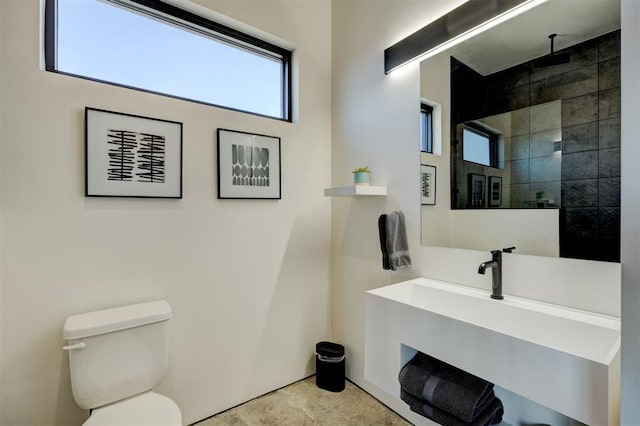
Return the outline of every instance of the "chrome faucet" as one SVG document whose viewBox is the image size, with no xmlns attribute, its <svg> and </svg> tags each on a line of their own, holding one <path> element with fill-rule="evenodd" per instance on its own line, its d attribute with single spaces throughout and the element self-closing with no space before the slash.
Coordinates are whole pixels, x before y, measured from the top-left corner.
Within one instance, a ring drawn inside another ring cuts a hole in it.
<svg viewBox="0 0 640 426">
<path fill-rule="evenodd" d="M 491 298 L 500 300 L 503 299 L 502 292 L 502 250 L 491 250 L 492 260 L 484 262 L 480 264 L 478 269 L 478 273 L 484 275 L 487 268 L 492 268 L 492 291 Z"/>
</svg>

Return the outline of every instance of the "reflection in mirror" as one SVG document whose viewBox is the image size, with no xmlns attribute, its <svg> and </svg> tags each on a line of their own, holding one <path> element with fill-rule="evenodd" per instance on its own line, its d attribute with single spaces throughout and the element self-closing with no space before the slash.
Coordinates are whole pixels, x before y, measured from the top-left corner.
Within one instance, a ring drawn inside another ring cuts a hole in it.
<svg viewBox="0 0 640 426">
<path fill-rule="evenodd" d="M 458 143 L 452 146 L 452 155 L 453 177 L 456 189 L 453 208 L 553 208 L 561 206 L 561 154 L 562 138 L 561 115 L 561 101 L 558 100 L 457 124 L 454 129 L 455 139 Z M 487 177 L 487 185 L 470 186 L 470 182 L 480 182 L 475 176 Z"/>
<path fill-rule="evenodd" d="M 612 261 L 619 261 L 620 220 L 620 63 L 619 0 L 596 0 L 585 2 L 578 11 L 574 3 L 566 0 L 550 0 L 528 12 L 421 63 L 421 97 L 442 106 L 442 128 L 451 130 L 442 132 L 442 156 L 421 153 L 421 163 L 438 167 L 443 178 L 449 170 L 451 179 L 438 179 L 439 200 L 436 206 L 422 206 L 422 244 L 488 250 L 516 245 L 518 253 Z M 557 32 L 556 53 L 560 60 L 549 53 L 548 35 Z"/>
</svg>

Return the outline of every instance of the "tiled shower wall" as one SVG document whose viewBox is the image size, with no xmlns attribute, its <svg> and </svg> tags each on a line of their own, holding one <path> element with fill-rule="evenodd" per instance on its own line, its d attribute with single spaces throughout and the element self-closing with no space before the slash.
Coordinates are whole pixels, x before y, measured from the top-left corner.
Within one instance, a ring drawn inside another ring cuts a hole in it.
<svg viewBox="0 0 640 426">
<path fill-rule="evenodd" d="M 620 231 L 620 30 L 610 33 L 563 50 L 557 53 L 570 53 L 571 59 L 569 63 L 534 69 L 532 61 L 484 77 L 452 58 L 452 125 L 472 120 L 561 99 L 561 120 L 562 130 L 560 256 L 600 260 L 619 261 Z"/>
</svg>

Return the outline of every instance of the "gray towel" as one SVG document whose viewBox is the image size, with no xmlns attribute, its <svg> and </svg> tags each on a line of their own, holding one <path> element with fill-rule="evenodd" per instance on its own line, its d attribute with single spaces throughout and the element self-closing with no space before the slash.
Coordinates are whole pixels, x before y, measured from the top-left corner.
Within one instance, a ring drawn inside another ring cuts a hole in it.
<svg viewBox="0 0 640 426">
<path fill-rule="evenodd" d="M 432 420 L 442 425 L 449 426 L 484 426 L 496 424 L 501 422 L 504 412 L 504 408 L 502 402 L 497 397 L 493 397 L 484 410 L 471 422 L 466 422 L 430 404 L 426 401 L 416 397 L 401 389 L 401 399 L 408 404 L 411 410 Z"/>
<path fill-rule="evenodd" d="M 389 264 L 392 271 L 396 271 L 400 269 L 409 268 L 411 265 L 411 261 L 407 239 L 404 214 L 399 211 L 395 211 L 386 215 L 386 245 L 389 258 Z"/>
<path fill-rule="evenodd" d="M 447 412 L 466 422 L 473 422 L 480 413 L 484 411 L 494 398 L 493 384 L 457 368 L 422 353 L 418 352 L 411 361 L 402 368 L 399 375 L 399 379 L 401 386 L 407 393 L 424 400 L 438 408 Z"/>
<path fill-rule="evenodd" d="M 389 255 L 387 250 L 387 246 L 386 233 L 387 233 L 386 226 L 387 214 L 382 214 L 378 220 L 378 225 L 380 244 L 382 255 L 382 262 L 384 270 L 390 270 L 391 268 L 389 261 Z"/>
</svg>

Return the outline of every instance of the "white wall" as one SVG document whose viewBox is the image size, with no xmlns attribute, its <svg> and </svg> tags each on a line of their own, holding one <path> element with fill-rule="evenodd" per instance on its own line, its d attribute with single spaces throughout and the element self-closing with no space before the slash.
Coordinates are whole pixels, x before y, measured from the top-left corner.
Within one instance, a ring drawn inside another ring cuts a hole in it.
<svg viewBox="0 0 640 426">
<path fill-rule="evenodd" d="M 440 120 L 433 114 L 433 128 L 440 127 L 440 131 L 434 137 L 434 145 L 441 148 L 432 154 L 421 152 L 420 157 L 421 164 L 432 165 L 436 167 L 436 204 L 421 206 L 421 242 L 426 245 L 447 247 L 451 246 L 451 227 L 452 217 L 450 208 L 451 204 L 450 179 L 450 141 L 451 137 L 450 126 L 451 103 L 450 78 L 450 58 L 448 54 L 440 54 L 420 63 L 420 85 L 421 97 L 436 103 L 440 106 Z"/>
<path fill-rule="evenodd" d="M 488 252 L 438 247 L 422 247 L 420 242 L 419 169 L 418 140 L 419 134 L 418 117 L 420 93 L 420 66 L 412 64 L 387 76 L 383 75 L 383 50 L 458 5 L 461 1 L 435 1 L 425 2 L 407 0 L 390 2 L 334 2 L 333 9 L 333 77 L 332 179 L 335 186 L 349 183 L 349 171 L 359 163 L 368 164 L 373 171 L 372 183 L 389 186 L 386 199 L 334 199 L 332 206 L 332 250 L 333 270 L 332 311 L 334 339 L 347 345 L 348 377 L 413 421 L 420 421 L 398 400 L 384 393 L 364 379 L 364 294 L 366 290 L 415 277 L 422 276 L 489 289 L 492 276 L 476 274 L 478 265 L 489 258 Z M 513 254 L 512 266 L 505 264 L 504 289 L 506 293 L 613 315 L 620 315 L 620 264 L 520 255 Z M 412 270 L 394 273 L 382 270 L 376 222 L 379 215 L 397 209 L 405 212 L 413 265 Z M 446 178 L 448 172 L 438 170 L 438 179 Z M 353 31 L 353 22 L 358 22 L 357 31 Z"/>
<path fill-rule="evenodd" d="M 0 187 L 1 189 L 2 175 L 2 160 L 1 162 L 2 154 L 2 149 L 1 149 L 3 137 L 2 126 L 3 121 L 1 101 L 3 97 L 2 94 L 2 76 L 3 72 L 2 61 L 2 44 L 0 41 Z M 2 299 L 2 260 L 2 244 L 0 243 L 0 330 L 2 330 L 2 317 L 1 313 Z M 2 237 L 2 197 L 0 191 L 0 242 Z M 1 332 L 0 334 L 0 366 L 2 366 L 3 352 L 3 346 Z M 0 7 L 0 36 L 2 33 L 2 7 Z M 1 375 L 1 368 L 0 373 Z"/>
<path fill-rule="evenodd" d="M 336 187 L 350 182 L 350 169 L 359 164 L 368 164 L 372 171 L 372 184 L 388 185 L 387 198 L 335 198 L 332 202 L 332 337 L 346 347 L 348 377 L 414 423 L 422 421 L 408 410 L 405 404 L 378 389 L 364 379 L 364 291 L 418 276 L 416 269 L 395 273 L 383 272 L 378 241 L 377 220 L 380 214 L 401 208 L 405 214 L 410 247 L 415 265 L 419 256 L 415 249 L 420 247 L 419 188 L 419 159 L 418 152 L 420 85 L 418 64 L 412 64 L 387 76 L 383 73 L 383 50 L 464 1 L 436 0 L 432 1 L 333 2 L 333 81 L 332 182 Z M 447 173 L 439 170 L 439 179 Z M 359 23 L 355 32 L 353 22 Z"/>
<path fill-rule="evenodd" d="M 483 209 L 481 210 L 451 210 L 449 213 L 451 217 L 450 232 L 450 247 L 462 247 L 471 249 L 487 251 L 514 246 L 516 247 L 515 253 L 542 256 L 559 257 L 559 209 Z M 424 235 L 429 231 L 423 229 Z"/>
<path fill-rule="evenodd" d="M 637 41 L 640 37 L 640 2 L 633 0 L 622 0 L 622 48 L 621 52 L 622 76 L 622 147 L 621 157 L 622 161 L 621 250 L 622 272 L 622 377 L 621 424 L 632 425 L 640 424 L 640 360 L 640 192 L 640 172 L 638 166 L 640 162 L 640 140 L 637 129 L 637 122 L 640 111 L 640 46 Z"/>
<path fill-rule="evenodd" d="M 1 100 L 2 249 L 0 425 L 79 425 L 88 414 L 77 408 L 71 396 L 67 355 L 62 353 L 62 324 L 69 314 L 161 298 L 167 299 L 173 308 L 170 372 L 159 390 L 174 399 L 182 409 L 184 422 L 188 424 L 313 373 L 314 343 L 330 337 L 330 201 L 321 194 L 330 181 L 331 143 L 331 3 L 324 1 L 198 1 L 203 5 L 296 44 L 301 78 L 299 82 L 299 123 L 291 124 L 50 73 L 39 70 L 39 2 L 35 0 L 4 0 L 0 2 Z M 184 122 L 183 152 L 183 200 L 96 198 L 83 197 L 83 108 L 88 106 Z M 215 129 L 220 127 L 282 137 L 282 201 L 216 200 Z"/>
</svg>

